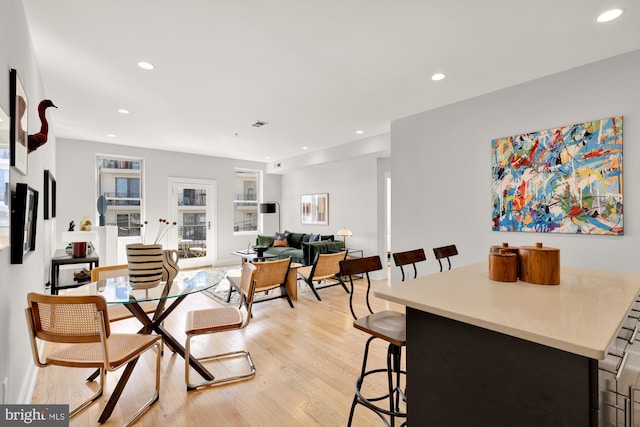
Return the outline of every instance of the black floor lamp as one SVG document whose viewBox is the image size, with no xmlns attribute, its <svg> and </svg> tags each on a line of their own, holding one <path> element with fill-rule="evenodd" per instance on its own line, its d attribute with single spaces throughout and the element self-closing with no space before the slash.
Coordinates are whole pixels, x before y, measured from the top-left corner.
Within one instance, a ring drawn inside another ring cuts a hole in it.
<svg viewBox="0 0 640 427">
<path fill-rule="evenodd" d="M 278 213 L 278 232 L 280 232 L 280 207 L 278 202 L 276 201 L 272 201 L 268 202 L 260 203 L 259 208 L 259 212 L 262 214 L 267 214 Z"/>
</svg>

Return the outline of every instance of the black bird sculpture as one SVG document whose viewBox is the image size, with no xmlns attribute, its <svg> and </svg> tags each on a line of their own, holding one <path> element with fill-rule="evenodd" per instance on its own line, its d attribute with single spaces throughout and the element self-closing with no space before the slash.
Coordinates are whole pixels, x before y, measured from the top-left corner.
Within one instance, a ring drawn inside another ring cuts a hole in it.
<svg viewBox="0 0 640 427">
<path fill-rule="evenodd" d="M 46 143 L 48 138 L 48 123 L 46 118 L 45 111 L 47 108 L 52 107 L 57 108 L 50 99 L 46 99 L 41 101 L 38 107 L 38 112 L 41 123 L 41 127 L 39 132 L 32 135 L 28 135 L 28 154 L 34 151 L 38 148 Z"/>
</svg>

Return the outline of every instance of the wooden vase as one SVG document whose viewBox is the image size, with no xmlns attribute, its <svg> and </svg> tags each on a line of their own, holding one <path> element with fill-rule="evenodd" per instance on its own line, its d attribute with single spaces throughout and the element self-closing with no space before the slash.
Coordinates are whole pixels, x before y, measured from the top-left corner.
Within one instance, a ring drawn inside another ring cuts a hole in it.
<svg viewBox="0 0 640 427">
<path fill-rule="evenodd" d="M 490 246 L 490 253 L 494 253 L 494 252 L 498 253 L 502 250 L 508 253 L 515 254 L 516 256 L 516 277 L 520 277 L 519 270 L 519 248 L 515 246 L 509 246 L 508 242 L 504 242 L 500 245 L 496 245 Z"/>
<path fill-rule="evenodd" d="M 542 243 L 536 243 L 536 247 L 526 246 L 519 247 L 519 256 L 520 280 L 530 283 L 545 285 L 556 285 L 560 284 L 560 250 L 556 248 L 551 248 L 543 247 Z"/>
<path fill-rule="evenodd" d="M 142 289 L 156 287 L 162 279 L 163 273 L 163 262 L 164 256 L 161 244 L 148 245 L 142 244 L 130 244 L 126 246 L 128 265 L 129 282 L 131 287 L 135 289 Z"/>
<path fill-rule="evenodd" d="M 498 251 L 489 252 L 489 279 L 492 280 L 504 282 L 516 282 L 518 278 L 518 255 L 515 253 L 506 251 L 505 249 L 501 249 Z"/>
</svg>

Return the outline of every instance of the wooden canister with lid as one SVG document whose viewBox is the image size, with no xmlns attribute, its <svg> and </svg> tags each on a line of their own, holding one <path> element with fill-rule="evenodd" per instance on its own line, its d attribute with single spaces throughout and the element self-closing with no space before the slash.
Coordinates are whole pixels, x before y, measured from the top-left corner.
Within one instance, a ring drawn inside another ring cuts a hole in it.
<svg viewBox="0 0 640 427">
<path fill-rule="evenodd" d="M 518 278 L 518 256 L 516 253 L 510 252 L 504 249 L 499 249 L 499 251 L 491 251 L 489 255 L 489 279 L 492 280 L 504 282 L 516 282 Z"/>
<path fill-rule="evenodd" d="M 521 280 L 529 283 L 545 285 L 556 285 L 560 284 L 560 250 L 556 248 L 543 247 L 542 243 L 538 242 L 535 247 L 529 246 L 521 246 L 519 249 L 519 274 Z"/>
</svg>

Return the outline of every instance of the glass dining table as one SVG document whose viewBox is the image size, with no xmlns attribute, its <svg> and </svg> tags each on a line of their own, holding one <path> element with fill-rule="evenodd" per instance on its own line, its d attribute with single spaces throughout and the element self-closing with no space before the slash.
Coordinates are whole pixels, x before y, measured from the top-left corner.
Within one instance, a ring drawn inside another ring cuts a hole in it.
<svg viewBox="0 0 640 427">
<path fill-rule="evenodd" d="M 139 320 L 143 327 L 137 333 L 148 334 L 154 332 L 162 336 L 163 341 L 169 349 L 185 358 L 185 347 L 177 340 L 163 327 L 162 323 L 177 307 L 187 296 L 204 291 L 217 285 L 223 277 L 213 270 L 204 270 L 180 272 L 170 284 L 164 281 L 153 287 L 140 289 L 131 287 L 128 276 L 116 277 L 89 283 L 76 288 L 61 290 L 60 295 L 102 295 L 110 305 L 120 304 L 128 309 L 135 318 Z M 126 367 L 105 408 L 99 420 L 101 424 L 109 418 L 122 391 L 127 382 L 136 363 L 137 358 Z M 194 358 L 190 358 L 190 365 L 205 379 L 210 380 L 214 377 Z M 150 317 L 139 304 L 148 301 L 157 301 L 157 307 Z M 87 379 L 92 382 L 100 372 L 96 372 Z"/>
</svg>

